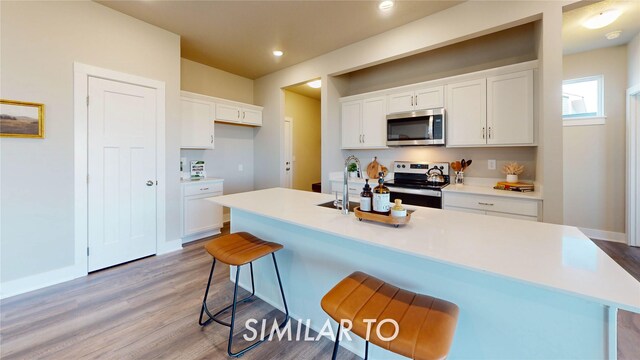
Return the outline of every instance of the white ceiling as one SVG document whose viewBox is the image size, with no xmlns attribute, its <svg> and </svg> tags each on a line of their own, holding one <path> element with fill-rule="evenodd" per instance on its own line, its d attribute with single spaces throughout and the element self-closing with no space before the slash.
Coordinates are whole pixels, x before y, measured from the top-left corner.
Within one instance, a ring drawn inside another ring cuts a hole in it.
<svg viewBox="0 0 640 360">
<path fill-rule="evenodd" d="M 564 54 L 572 54 L 601 48 L 626 44 L 636 35 L 640 32 L 640 0 L 605 0 L 598 2 L 592 2 L 588 5 L 564 13 L 563 18 L 563 50 Z M 611 24 L 600 29 L 588 29 L 582 26 L 582 22 L 590 17 L 611 8 L 621 9 L 623 12 L 617 20 Z M 621 36 L 616 39 L 612 40 L 606 39 L 605 34 L 617 30 L 622 30 Z"/>
<path fill-rule="evenodd" d="M 248 78 L 254 79 L 408 23 L 456 5 L 464 1 L 396 1 L 396 5 L 390 12 L 384 13 L 378 10 L 378 1 L 319 1 L 315 0 L 293 1 L 231 1 L 149 0 L 133 1 L 111 0 L 95 0 L 106 6 L 177 34 L 181 36 L 181 49 L 182 57 Z M 286 53 L 279 60 L 272 55 L 273 49 L 281 49 Z"/>
</svg>

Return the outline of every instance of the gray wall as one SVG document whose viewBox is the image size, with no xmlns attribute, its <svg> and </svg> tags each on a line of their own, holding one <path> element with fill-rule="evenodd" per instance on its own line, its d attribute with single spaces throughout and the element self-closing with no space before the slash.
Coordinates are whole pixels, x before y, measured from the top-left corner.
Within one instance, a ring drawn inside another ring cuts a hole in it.
<svg viewBox="0 0 640 360">
<path fill-rule="evenodd" d="M 628 45 L 628 88 L 636 85 L 640 85 L 640 32 Z"/>
<path fill-rule="evenodd" d="M 45 140 L 2 138 L 1 143 L 1 213 L 0 270 L 2 283 L 55 270 L 74 266 L 74 160 L 73 65 L 74 61 L 166 82 L 166 104 L 167 218 L 166 240 L 171 241 L 179 238 L 179 188 L 177 164 L 179 160 L 178 142 L 180 137 L 179 118 L 180 45 L 178 36 L 107 8 L 94 2 L 13 2 L 1 1 L 0 71 L 2 75 L 1 88 L 2 98 L 45 103 Z"/>
<path fill-rule="evenodd" d="M 564 146 L 564 181 L 565 223 L 580 227 L 621 233 L 625 232 L 625 214 L 626 124 L 627 46 L 617 46 L 564 56 L 564 79 L 569 79 L 597 75 L 604 75 L 604 105 L 606 120 L 605 125 L 575 126 L 567 126 L 563 128 Z"/>
<path fill-rule="evenodd" d="M 204 160 L 206 164 L 207 176 L 224 178 L 224 193 L 228 194 L 254 190 L 254 127 L 249 127 L 216 123 L 215 130 L 214 150 L 180 150 L 181 157 L 185 157 L 189 160 Z M 253 81 L 249 79 L 185 59 L 181 59 L 181 90 L 247 103 L 253 103 Z M 238 169 L 239 164 L 243 167 L 242 172 Z"/>
</svg>

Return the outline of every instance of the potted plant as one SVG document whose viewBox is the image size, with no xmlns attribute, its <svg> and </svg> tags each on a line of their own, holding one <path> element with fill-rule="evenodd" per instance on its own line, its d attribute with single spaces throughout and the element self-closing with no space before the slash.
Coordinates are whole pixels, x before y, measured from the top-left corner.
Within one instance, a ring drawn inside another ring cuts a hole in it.
<svg viewBox="0 0 640 360">
<path fill-rule="evenodd" d="M 348 166 L 349 177 L 352 178 L 357 178 L 358 176 L 358 168 L 356 163 L 350 163 Z"/>
<path fill-rule="evenodd" d="M 518 175 L 520 175 L 524 170 L 524 166 L 519 164 L 516 162 L 511 162 L 511 163 L 504 165 L 502 171 L 506 176 L 506 181 L 509 183 L 517 183 L 518 181 Z"/>
</svg>

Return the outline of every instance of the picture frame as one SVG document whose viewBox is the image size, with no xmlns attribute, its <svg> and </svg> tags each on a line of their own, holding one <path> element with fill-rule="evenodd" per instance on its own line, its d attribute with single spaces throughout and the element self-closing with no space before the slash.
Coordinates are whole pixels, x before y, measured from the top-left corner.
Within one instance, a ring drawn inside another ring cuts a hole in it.
<svg viewBox="0 0 640 360">
<path fill-rule="evenodd" d="M 0 137 L 29 138 L 33 138 L 44 139 L 44 104 L 29 102 L 0 99 Z"/>
</svg>

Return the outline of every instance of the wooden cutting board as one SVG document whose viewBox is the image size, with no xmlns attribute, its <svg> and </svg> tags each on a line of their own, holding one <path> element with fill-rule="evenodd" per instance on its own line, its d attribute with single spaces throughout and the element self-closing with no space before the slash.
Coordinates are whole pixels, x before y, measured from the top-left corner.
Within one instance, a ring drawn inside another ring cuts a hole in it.
<svg viewBox="0 0 640 360">
<path fill-rule="evenodd" d="M 380 174 L 378 173 L 383 172 L 385 177 L 388 173 L 388 169 L 380 164 L 381 163 L 377 162 L 377 157 L 374 157 L 373 161 L 367 166 L 367 174 L 370 179 L 378 179 Z"/>
</svg>

